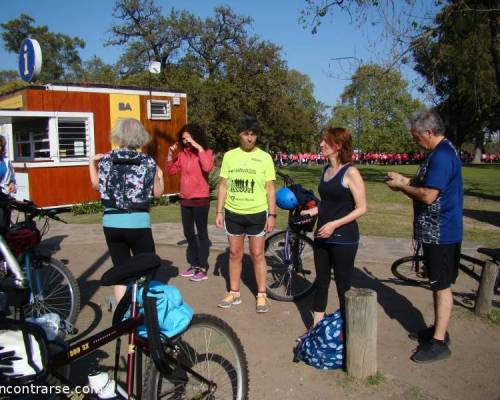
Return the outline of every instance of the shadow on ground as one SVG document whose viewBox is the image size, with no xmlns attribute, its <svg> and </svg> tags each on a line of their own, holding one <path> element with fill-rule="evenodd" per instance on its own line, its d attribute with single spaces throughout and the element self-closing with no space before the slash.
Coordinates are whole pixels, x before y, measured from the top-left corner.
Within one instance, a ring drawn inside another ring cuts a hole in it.
<svg viewBox="0 0 500 400">
<path fill-rule="evenodd" d="M 484 223 L 490 224 L 496 227 L 500 227 L 500 212 L 483 210 L 463 209 L 463 215 L 467 217 L 471 218 Z"/>
</svg>

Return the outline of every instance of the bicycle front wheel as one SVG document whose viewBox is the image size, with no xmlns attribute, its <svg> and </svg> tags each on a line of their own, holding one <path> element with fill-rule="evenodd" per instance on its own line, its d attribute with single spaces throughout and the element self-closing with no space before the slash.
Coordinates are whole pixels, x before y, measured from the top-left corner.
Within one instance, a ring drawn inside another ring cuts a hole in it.
<svg viewBox="0 0 500 400">
<path fill-rule="evenodd" d="M 142 399 L 171 399 L 179 400 L 183 399 L 232 400 L 248 400 L 249 380 L 246 356 L 242 345 L 236 334 L 229 325 L 215 316 L 204 314 L 196 314 L 186 332 L 173 342 L 174 346 L 167 349 L 170 355 L 174 355 L 177 362 L 171 366 L 173 370 L 168 376 L 162 376 L 156 367 L 152 359 L 148 359 L 145 369 L 145 374 Z M 188 371 L 182 368 L 182 365 L 191 369 L 205 379 L 214 384 L 214 391 L 209 391 L 207 384 Z"/>
<path fill-rule="evenodd" d="M 31 260 L 31 279 L 32 299 L 24 308 L 25 315 L 31 317 L 37 317 L 43 314 L 50 313 L 56 313 L 63 319 L 74 325 L 80 309 L 80 292 L 78 284 L 76 280 L 67 267 L 59 261 L 52 258 L 33 256 Z"/>
<path fill-rule="evenodd" d="M 409 256 L 398 259 L 391 266 L 391 271 L 395 277 L 409 283 L 420 285 L 428 283 L 428 276 L 426 268 L 424 262 L 423 256 Z"/>
<path fill-rule="evenodd" d="M 275 300 L 284 301 L 293 301 L 306 296 L 313 291 L 316 278 L 316 273 L 314 263 L 313 241 L 307 236 L 293 232 L 289 232 L 287 242 L 285 230 L 270 236 L 266 239 L 265 248 L 265 257 L 267 265 L 266 282 L 266 287 L 268 295 Z"/>
</svg>

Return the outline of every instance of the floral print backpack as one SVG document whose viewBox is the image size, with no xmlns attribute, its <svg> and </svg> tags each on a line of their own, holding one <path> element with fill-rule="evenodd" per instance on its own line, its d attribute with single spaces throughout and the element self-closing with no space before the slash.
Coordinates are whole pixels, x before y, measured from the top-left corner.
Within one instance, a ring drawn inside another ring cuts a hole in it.
<svg viewBox="0 0 500 400">
<path fill-rule="evenodd" d="M 132 211 L 147 211 L 152 197 L 153 182 L 157 167 L 153 158 L 143 153 L 125 149 L 118 149 L 110 152 L 103 157 L 99 164 L 99 190 L 102 202 L 105 207 L 119 210 Z"/>
</svg>

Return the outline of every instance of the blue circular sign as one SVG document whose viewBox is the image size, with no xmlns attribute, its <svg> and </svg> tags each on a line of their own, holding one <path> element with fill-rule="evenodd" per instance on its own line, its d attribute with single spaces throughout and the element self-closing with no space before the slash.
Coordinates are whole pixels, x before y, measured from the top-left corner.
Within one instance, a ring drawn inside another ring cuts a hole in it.
<svg viewBox="0 0 500 400">
<path fill-rule="evenodd" d="M 29 82 L 31 81 L 40 73 L 42 64 L 42 54 L 40 46 L 37 40 L 33 39 L 25 39 L 21 44 L 19 52 L 19 72 L 22 80 Z"/>
</svg>

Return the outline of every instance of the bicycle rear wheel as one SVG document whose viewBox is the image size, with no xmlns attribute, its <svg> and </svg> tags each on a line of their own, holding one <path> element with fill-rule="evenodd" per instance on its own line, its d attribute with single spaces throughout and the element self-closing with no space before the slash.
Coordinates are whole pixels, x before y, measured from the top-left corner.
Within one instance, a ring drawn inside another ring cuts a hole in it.
<svg viewBox="0 0 500 400">
<path fill-rule="evenodd" d="M 31 317 L 37 317 L 44 314 L 53 312 L 57 314 L 63 319 L 74 325 L 80 309 L 80 291 L 77 281 L 66 266 L 56 259 L 38 256 L 33 256 L 31 260 L 32 299 L 24 308 L 25 315 Z"/>
<path fill-rule="evenodd" d="M 199 399 L 244 400 L 248 399 L 248 365 L 243 347 L 239 339 L 230 326 L 220 319 L 214 316 L 205 314 L 196 314 L 186 332 L 173 342 L 174 348 L 169 348 L 165 350 L 179 362 L 171 366 L 173 370 L 169 376 L 162 376 L 156 367 L 152 359 L 148 359 L 146 365 L 142 399 Z M 216 384 L 214 392 L 207 393 L 208 385 L 180 367 L 178 363 L 185 365 L 206 379 Z"/>
<path fill-rule="evenodd" d="M 424 260 L 423 256 L 408 256 L 399 259 L 394 262 L 391 266 L 391 271 L 395 277 L 404 281 L 415 284 L 420 285 L 428 283 L 428 275 L 425 267 Z"/>
<path fill-rule="evenodd" d="M 313 291 L 316 278 L 316 273 L 314 264 L 313 241 L 307 236 L 293 232 L 289 232 L 288 245 L 286 242 L 286 232 L 282 231 L 268 237 L 265 244 L 265 256 L 267 265 L 266 282 L 266 287 L 268 295 L 275 300 L 286 301 L 293 301 L 306 296 Z"/>
</svg>

